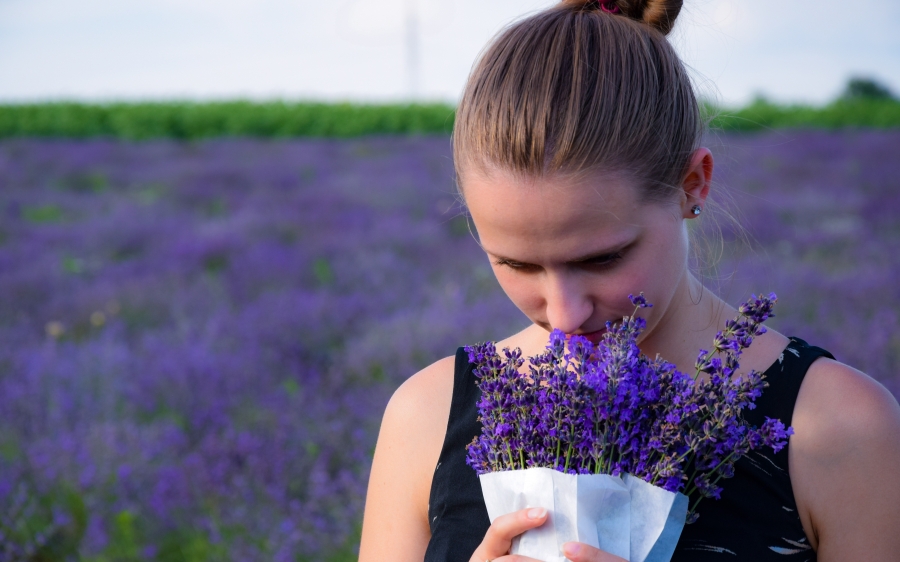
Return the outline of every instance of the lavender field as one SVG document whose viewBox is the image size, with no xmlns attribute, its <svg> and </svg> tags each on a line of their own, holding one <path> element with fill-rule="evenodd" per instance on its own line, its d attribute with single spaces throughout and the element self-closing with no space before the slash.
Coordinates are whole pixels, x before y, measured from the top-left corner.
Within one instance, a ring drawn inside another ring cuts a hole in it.
<svg viewBox="0 0 900 562">
<path fill-rule="evenodd" d="M 456 201 L 448 137 L 394 138 L 345 140 L 210 140 L 201 142 L 4 140 L 0 149 L 0 560 L 169 561 L 337 561 L 354 559 L 370 459 L 382 411 L 393 389 L 418 369 L 468 343 L 504 337 L 527 322 L 501 293 Z M 772 326 L 823 347 L 900 393 L 900 258 L 900 132 L 779 132 L 709 138 L 716 157 L 720 210 L 705 216 L 698 269 L 710 285 L 735 302 L 753 292 L 777 292 L 780 300 Z M 745 230 L 735 230 L 726 215 L 732 214 Z"/>
</svg>

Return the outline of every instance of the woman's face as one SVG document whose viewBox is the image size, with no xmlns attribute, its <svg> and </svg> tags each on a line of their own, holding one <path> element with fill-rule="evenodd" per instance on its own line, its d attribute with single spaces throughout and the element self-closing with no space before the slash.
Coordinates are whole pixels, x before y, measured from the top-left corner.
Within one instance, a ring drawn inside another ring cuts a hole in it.
<svg viewBox="0 0 900 562">
<path fill-rule="evenodd" d="M 652 332 L 686 286 L 688 241 L 683 212 L 684 200 L 673 197 L 671 201 L 649 203 L 640 199 L 640 193 L 633 181 L 614 176 L 595 175 L 585 180 L 557 178 L 527 180 L 502 172 L 466 175 L 464 195 L 482 245 L 490 260 L 498 281 L 511 300 L 531 321 L 547 330 L 559 329 L 568 334 L 582 334 L 598 342 L 607 321 L 617 322 L 635 310 L 627 295 L 643 292 L 654 307 L 641 312 L 648 322 L 646 335 Z"/>
</svg>

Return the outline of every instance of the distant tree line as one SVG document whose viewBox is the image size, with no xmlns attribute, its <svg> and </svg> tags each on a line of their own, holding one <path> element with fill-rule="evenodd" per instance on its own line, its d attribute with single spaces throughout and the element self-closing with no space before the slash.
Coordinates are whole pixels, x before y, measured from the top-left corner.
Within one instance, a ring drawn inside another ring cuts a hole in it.
<svg viewBox="0 0 900 562">
<path fill-rule="evenodd" d="M 837 129 L 852 128 L 900 128 L 900 102 L 888 88 L 874 79 L 862 77 L 854 77 L 849 80 L 844 90 L 836 100 L 824 106 L 794 105 L 781 105 L 759 97 L 745 107 L 735 110 L 723 109 L 707 103 L 710 125 L 714 130 L 733 131 L 746 131 L 793 128 Z"/>
<path fill-rule="evenodd" d="M 231 136 L 283 138 L 288 137 L 354 137 L 368 135 L 405 135 L 448 134 L 452 131 L 455 108 L 448 104 L 362 104 L 344 103 L 227 101 L 223 102 L 154 102 L 97 104 L 73 102 L 0 105 L 0 138 L 21 137 L 46 137 L 71 138 L 109 137 L 133 140 L 168 138 L 188 140 Z M 705 104 L 711 128 L 724 131 L 749 131 L 779 128 L 900 128 L 900 102 L 887 87 L 870 78 L 852 78 L 838 99 L 824 106 L 782 105 L 759 98 L 741 109 L 722 108 L 710 103 Z"/>
<path fill-rule="evenodd" d="M 856 77 L 850 79 L 841 98 L 845 100 L 896 100 L 896 98 L 889 88 L 870 78 L 860 77 Z"/>
</svg>

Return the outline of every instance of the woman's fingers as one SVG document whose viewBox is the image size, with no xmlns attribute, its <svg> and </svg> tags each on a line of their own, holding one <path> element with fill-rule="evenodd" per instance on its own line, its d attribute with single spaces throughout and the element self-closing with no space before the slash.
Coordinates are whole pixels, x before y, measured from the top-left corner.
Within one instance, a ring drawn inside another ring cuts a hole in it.
<svg viewBox="0 0 900 562">
<path fill-rule="evenodd" d="M 582 543 L 572 542 L 568 542 L 563 545 L 563 552 L 566 557 L 573 562 L 629 562 L 620 557 L 610 554 L 588 545 Z"/>
<path fill-rule="evenodd" d="M 547 510 L 543 508 L 529 508 L 498 517 L 490 526 L 482 542 L 471 557 L 470 562 L 483 562 L 503 557 L 509 552 L 513 538 L 528 530 L 542 525 L 547 519 Z M 520 557 L 506 557 L 497 562 L 524 562 L 531 559 Z"/>
<path fill-rule="evenodd" d="M 471 557 L 470 562 L 538 562 L 531 558 L 515 555 L 508 555 L 512 540 L 526 531 L 541 525 L 547 520 L 547 510 L 543 508 L 529 508 L 499 517 L 490 526 L 482 542 Z M 573 562 L 628 562 L 627 560 L 582 543 L 568 542 L 563 545 L 563 552 L 566 557 Z"/>
</svg>

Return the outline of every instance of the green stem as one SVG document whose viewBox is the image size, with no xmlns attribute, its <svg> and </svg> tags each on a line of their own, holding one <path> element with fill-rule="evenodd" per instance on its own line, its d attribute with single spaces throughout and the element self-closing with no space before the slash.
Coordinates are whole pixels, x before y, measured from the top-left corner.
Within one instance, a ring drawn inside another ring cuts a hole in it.
<svg viewBox="0 0 900 562">
<path fill-rule="evenodd" d="M 561 423 L 561 419 L 557 419 L 556 435 L 557 433 L 556 441 L 556 445 L 555 460 L 558 461 L 561 451 L 560 452 L 561 442 L 560 433 Z"/>
<path fill-rule="evenodd" d="M 508 442 L 506 443 L 508 458 L 509 456 L 509 465 L 511 470 L 516 468 L 515 467 L 514 456 L 511 447 L 511 446 Z"/>
<path fill-rule="evenodd" d="M 718 467 L 710 473 L 711 475 L 720 472 L 722 466 L 732 459 L 735 456 L 736 452 L 731 452 L 725 459 L 719 463 L 719 467 Z M 685 495 L 689 495 L 695 491 L 696 491 L 696 486 L 693 482 L 699 470 L 695 468 L 694 472 L 689 480 L 689 482 L 692 486 L 689 491 L 685 491 Z M 711 481 L 711 486 L 716 484 L 722 479 L 722 474 L 719 474 L 714 481 Z"/>
</svg>

